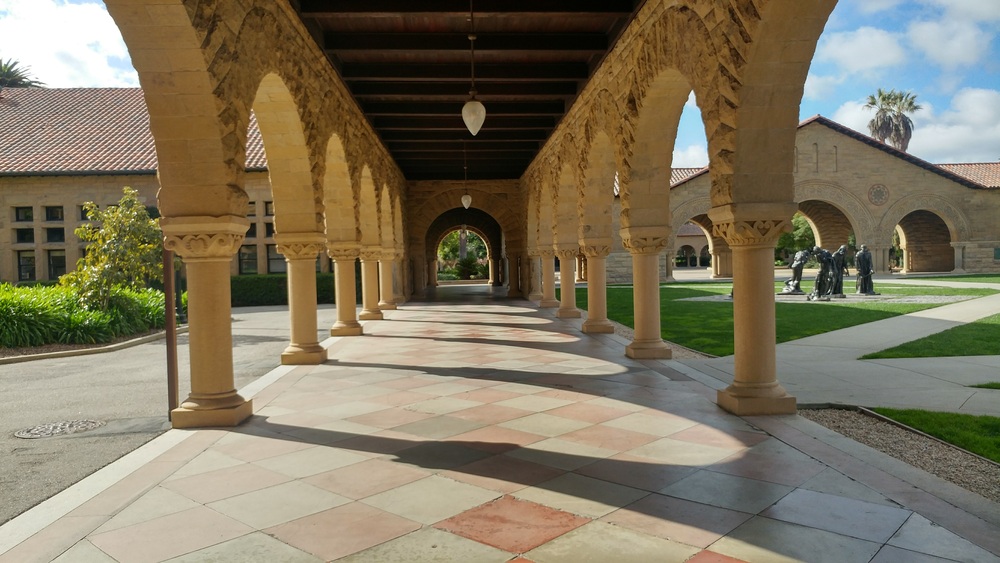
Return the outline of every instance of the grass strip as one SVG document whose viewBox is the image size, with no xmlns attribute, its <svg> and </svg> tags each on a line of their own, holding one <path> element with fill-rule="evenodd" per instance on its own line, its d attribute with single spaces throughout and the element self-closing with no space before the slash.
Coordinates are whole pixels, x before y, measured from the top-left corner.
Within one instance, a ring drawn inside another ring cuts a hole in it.
<svg viewBox="0 0 1000 563">
<path fill-rule="evenodd" d="M 875 412 L 981 456 L 1000 463 L 1000 417 L 981 415 L 974 415 L 907 409 L 903 410 L 886 408 L 874 408 Z"/>
<path fill-rule="evenodd" d="M 969 387 L 989 389 L 1000 389 L 1000 382 L 990 382 L 986 383 L 973 385 L 970 385 Z"/>
<path fill-rule="evenodd" d="M 1000 355 L 1000 314 L 983 318 L 970 323 L 957 326 L 942 332 L 874 353 L 865 355 L 861 359 L 914 358 L 933 357 L 945 357 L 975 355 Z"/>
<path fill-rule="evenodd" d="M 1000 283 L 1000 275 L 992 274 L 965 274 L 967 275 L 947 276 L 942 276 L 926 277 L 922 276 L 915 278 L 906 278 L 909 279 L 944 281 L 975 282 L 984 283 Z"/>
</svg>

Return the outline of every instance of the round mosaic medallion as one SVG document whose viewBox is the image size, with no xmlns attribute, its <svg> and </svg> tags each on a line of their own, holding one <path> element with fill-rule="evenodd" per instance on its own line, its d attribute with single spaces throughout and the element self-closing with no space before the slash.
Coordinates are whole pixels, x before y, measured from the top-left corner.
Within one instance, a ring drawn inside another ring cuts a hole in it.
<svg viewBox="0 0 1000 563">
<path fill-rule="evenodd" d="M 871 203 L 875 205 L 883 205 L 889 199 L 889 190 L 884 184 L 873 184 L 868 191 L 868 198 Z"/>
<path fill-rule="evenodd" d="M 105 423 L 101 421 L 91 420 L 75 420 L 71 421 L 64 421 L 49 423 L 21 430 L 14 433 L 15 437 L 27 439 L 32 439 L 50 437 L 63 434 L 70 434 L 94 429 L 103 426 Z"/>
</svg>

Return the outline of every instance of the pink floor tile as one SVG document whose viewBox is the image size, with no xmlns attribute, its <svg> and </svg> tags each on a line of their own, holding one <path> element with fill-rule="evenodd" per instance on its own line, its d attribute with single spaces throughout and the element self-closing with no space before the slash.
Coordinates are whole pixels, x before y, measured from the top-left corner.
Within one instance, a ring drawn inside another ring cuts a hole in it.
<svg viewBox="0 0 1000 563">
<path fill-rule="evenodd" d="M 236 466 L 164 482 L 162 486 L 181 494 L 190 499 L 202 504 L 212 502 L 290 481 L 291 477 L 250 464 Z"/>
<path fill-rule="evenodd" d="M 355 502 L 264 530 L 269 534 L 290 545 L 326 560 L 333 560 L 365 549 L 403 535 L 420 528 L 420 524 L 361 503 Z"/>
<path fill-rule="evenodd" d="M 486 424 L 496 424 L 519 418 L 533 414 L 532 412 L 521 409 L 490 404 L 487 404 L 449 413 L 449 416 Z"/>
<path fill-rule="evenodd" d="M 763 433 L 717 428 L 702 424 L 700 424 L 670 435 L 670 438 L 700 444 L 732 449 L 751 447 L 770 438 L 767 434 Z"/>
<path fill-rule="evenodd" d="M 561 435 L 561 439 L 572 441 L 602 448 L 620 451 L 630 450 L 658 439 L 656 436 L 619 428 L 610 427 L 598 424 Z"/>
<path fill-rule="evenodd" d="M 373 459 L 323 473 L 309 477 L 302 481 L 355 500 L 361 499 L 423 478 L 432 473 L 386 460 Z"/>
<path fill-rule="evenodd" d="M 749 563 L 741 559 L 738 559 L 710 551 L 705 550 L 688 559 L 686 563 Z"/>
<path fill-rule="evenodd" d="M 631 414 L 631 411 L 598 405 L 590 404 L 584 402 L 580 402 L 547 411 L 546 413 L 587 422 L 596 423 L 603 422 Z"/>
<path fill-rule="evenodd" d="M 530 550 L 589 522 L 589 519 L 543 506 L 535 503 L 519 500 L 506 496 L 495 501 L 464 512 L 434 525 L 436 527 L 479 542 L 513 553 L 522 553 Z"/>
<path fill-rule="evenodd" d="M 442 473 L 440 475 L 487 489 L 509 493 L 552 479 L 564 473 L 562 470 L 503 455 L 499 455 L 477 461 Z"/>
<path fill-rule="evenodd" d="M 426 419 L 436 416 L 432 414 L 400 408 L 393 408 L 385 410 L 347 418 L 348 421 L 369 426 L 386 429 Z"/>
<path fill-rule="evenodd" d="M 469 447 L 493 453 L 500 453 L 520 448 L 529 444 L 543 440 L 544 436 L 507 428 L 488 426 L 450 437 L 445 441 L 462 442 Z"/>
<path fill-rule="evenodd" d="M 602 520 L 640 532 L 704 548 L 708 546 L 753 516 L 753 515 L 657 494 L 652 494 L 606 516 Z"/>
</svg>

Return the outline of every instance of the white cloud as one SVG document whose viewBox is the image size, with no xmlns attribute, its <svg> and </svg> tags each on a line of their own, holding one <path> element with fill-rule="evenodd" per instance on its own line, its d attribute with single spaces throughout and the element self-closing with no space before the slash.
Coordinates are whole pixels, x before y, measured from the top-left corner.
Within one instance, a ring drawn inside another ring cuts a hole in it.
<svg viewBox="0 0 1000 563">
<path fill-rule="evenodd" d="M 925 0 L 925 4 L 938 7 L 944 10 L 947 17 L 958 19 L 970 20 L 981 22 L 1000 21 L 1000 4 L 992 0 Z"/>
<path fill-rule="evenodd" d="M 855 0 L 853 3 L 860 13 L 870 14 L 891 9 L 902 3 L 902 0 Z"/>
<path fill-rule="evenodd" d="M 816 53 L 816 60 L 834 63 L 843 72 L 853 74 L 871 74 L 883 69 L 904 64 L 907 58 L 905 50 L 901 44 L 901 35 L 884 30 L 870 27 L 862 27 L 854 31 L 832 33 L 821 40 Z"/>
<path fill-rule="evenodd" d="M 949 109 L 938 114 L 932 104 L 924 103 L 923 109 L 911 116 L 914 122 L 914 134 L 908 149 L 910 154 L 933 163 L 980 162 L 993 162 L 1000 158 L 1000 90 L 965 88 L 952 97 Z M 868 135 L 867 125 L 873 114 L 863 108 L 864 101 L 852 101 L 841 105 L 834 114 L 832 120 Z"/>
<path fill-rule="evenodd" d="M 673 152 L 672 163 L 672 167 L 676 168 L 699 167 L 703 167 L 707 165 L 709 161 L 707 149 L 707 144 L 692 144 L 685 148 L 681 149 L 675 149 Z"/>
<path fill-rule="evenodd" d="M 917 50 L 921 52 L 926 59 L 948 70 L 975 65 L 982 60 L 988 51 L 993 36 L 971 22 L 947 19 L 938 21 L 923 21 L 911 23 L 907 32 L 907 36 Z"/>
<path fill-rule="evenodd" d="M 803 97 L 807 99 L 818 100 L 827 99 L 836 93 L 837 87 L 844 82 L 844 77 L 832 76 L 821 76 L 810 73 L 807 77 L 804 87 Z"/>
<path fill-rule="evenodd" d="M 101 2 L 69 3 L 65 0 L 0 0 L 0 36 L 3 40 L 0 50 L 0 57 L 7 59 L 12 58 L 29 67 L 33 76 L 50 87 L 138 86 L 138 80 L 119 30 Z"/>
</svg>

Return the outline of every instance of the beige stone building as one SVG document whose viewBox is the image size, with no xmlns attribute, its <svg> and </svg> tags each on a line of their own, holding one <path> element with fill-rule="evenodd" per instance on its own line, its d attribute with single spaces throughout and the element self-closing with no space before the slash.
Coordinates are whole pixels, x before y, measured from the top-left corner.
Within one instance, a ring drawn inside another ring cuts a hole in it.
<svg viewBox="0 0 1000 563">
<path fill-rule="evenodd" d="M 156 199 L 166 242 L 186 263 L 189 294 L 191 393 L 171 418 L 176 427 L 236 425 L 252 413 L 252 405 L 234 390 L 229 281 L 252 224 L 287 262 L 291 331 L 283 362 L 316 364 L 328 358 L 316 340 L 315 271 L 320 254 L 333 258 L 337 296 L 355 294 L 354 265 L 362 263 L 362 310 L 340 298 L 331 335 L 362 336 L 361 318 L 379 318 L 405 295 L 422 294 L 433 280 L 435 244 L 446 230 L 465 224 L 487 237 L 497 280 L 566 319 L 581 316 L 570 290 L 555 300 L 555 257 L 560 258 L 562 283 L 575 280 L 577 257 L 587 257 L 588 313 L 583 332 L 609 332 L 605 289 L 609 259 L 620 242 L 635 294 L 635 337 L 622 353 L 635 358 L 670 357 L 660 334 L 659 284 L 666 255 L 675 254 L 674 227 L 690 219 L 710 229 L 714 268 L 734 278 L 735 372 L 733 385 L 718 392 L 718 405 L 739 414 L 795 412 L 795 401 L 775 378 L 773 245 L 799 208 L 812 217 L 823 240 L 841 240 L 849 228 L 880 250 L 901 221 L 913 270 L 940 270 L 991 266 L 988 250 L 996 239 L 976 216 L 935 193 L 893 200 L 914 183 L 962 193 L 974 205 L 997 209 L 993 194 L 900 158 L 882 178 L 851 176 L 850 166 L 879 151 L 857 140 L 831 145 L 822 128 L 798 130 L 799 105 L 811 58 L 835 0 L 707 0 L 564 3 L 503 12 L 487 4 L 474 16 L 462 6 L 395 5 L 395 12 L 358 2 L 327 3 L 262 0 L 106 0 L 138 72 L 156 156 Z M 671 189 L 671 153 L 682 109 L 693 91 L 707 135 L 709 168 L 686 187 Z M 5 237 L 21 223 L 37 237 L 47 236 L 45 208 L 62 207 L 64 229 L 78 221 L 73 201 L 31 201 L 30 221 L 16 210 L 29 202 L 5 200 Z M 258 123 L 270 187 L 259 190 L 250 130 L 253 118 Z M 479 134 L 466 132 L 461 116 L 482 101 L 488 114 Z M 106 178 L 90 189 L 96 198 L 111 198 L 122 178 Z M 112 119 L 120 108 L 104 107 L 89 119 Z M 870 207 L 850 193 L 867 186 Z M 31 246 L 37 263 L 49 246 Z M 28 194 L 33 179 L 14 189 Z M 814 183 L 799 177 L 812 167 Z M 939 258 L 951 245 L 951 260 Z"/>
</svg>

